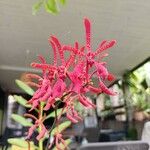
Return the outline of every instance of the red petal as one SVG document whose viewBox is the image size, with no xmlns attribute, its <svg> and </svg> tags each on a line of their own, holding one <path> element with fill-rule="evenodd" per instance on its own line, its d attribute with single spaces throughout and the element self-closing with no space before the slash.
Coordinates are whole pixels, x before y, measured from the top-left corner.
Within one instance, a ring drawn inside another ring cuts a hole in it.
<svg viewBox="0 0 150 150">
<path fill-rule="evenodd" d="M 35 109 L 39 104 L 39 101 L 38 100 L 34 100 L 32 104 L 32 108 L 28 111 L 31 111 Z"/>
<path fill-rule="evenodd" d="M 51 36 L 51 38 L 57 47 L 60 55 L 60 59 L 61 59 L 63 66 L 65 64 L 64 55 L 61 45 L 59 41 L 55 36 Z"/>
<path fill-rule="evenodd" d="M 84 99 L 92 108 L 96 108 L 96 105 L 92 103 L 90 99 L 84 96 L 83 97 Z"/>
<path fill-rule="evenodd" d="M 50 43 L 53 50 L 54 56 L 53 60 L 55 61 L 53 62 L 55 66 L 57 63 L 57 56 L 56 47 L 53 41 L 51 40 L 49 40 Z"/>
<path fill-rule="evenodd" d="M 100 77 L 104 80 L 107 78 L 108 74 L 107 68 L 105 67 L 103 67 L 105 66 L 100 63 L 96 63 L 97 72 Z"/>
<path fill-rule="evenodd" d="M 41 101 L 45 101 L 51 96 L 52 92 L 52 91 L 50 84 L 44 96 L 40 98 Z"/>
<path fill-rule="evenodd" d="M 29 128 L 27 137 L 25 138 L 30 139 L 30 137 L 31 137 L 33 133 L 36 128 L 36 125 L 33 125 L 33 126 Z"/>
<path fill-rule="evenodd" d="M 77 42 L 75 42 L 75 48 L 78 49 L 79 49 L 79 43 Z"/>
<path fill-rule="evenodd" d="M 93 87 L 94 86 L 89 86 L 88 89 L 92 92 L 97 93 L 101 93 L 103 91 L 99 88 Z"/>
<path fill-rule="evenodd" d="M 101 47 L 108 41 L 104 40 L 100 43 L 100 46 L 98 47 Z"/>
<path fill-rule="evenodd" d="M 51 98 L 49 98 L 47 102 L 45 108 L 44 106 L 44 110 L 47 110 L 45 111 L 49 110 L 54 103 L 55 102 L 55 98 L 54 100 L 51 96 Z"/>
<path fill-rule="evenodd" d="M 57 81 L 56 82 L 53 88 L 53 96 L 54 98 L 58 97 L 62 95 L 66 88 L 66 86 L 65 82 L 61 79 L 60 79 Z"/>
<path fill-rule="evenodd" d="M 86 37 L 86 48 L 89 50 L 91 50 L 91 43 L 90 45 L 91 41 L 91 26 L 90 22 L 86 17 L 84 20 L 85 29 Z"/>
<path fill-rule="evenodd" d="M 46 61 L 42 55 L 38 55 L 38 57 L 41 62 L 41 63 L 46 64 Z"/>
<path fill-rule="evenodd" d="M 105 50 L 114 46 L 116 42 L 115 40 L 111 40 L 113 41 L 105 42 L 106 41 L 102 42 L 101 47 L 99 47 L 96 51 L 95 55 L 99 54 L 100 53 Z"/>
<path fill-rule="evenodd" d="M 115 80 L 115 76 L 112 74 L 108 74 L 107 80 L 111 81 Z"/>
<path fill-rule="evenodd" d="M 29 78 L 40 79 L 42 79 L 42 77 L 36 74 L 29 73 L 25 75 L 27 76 L 25 77 Z"/>
<path fill-rule="evenodd" d="M 45 134 L 47 131 L 47 130 L 43 124 L 42 125 L 42 131 L 40 133 L 36 138 L 38 141 L 42 138 L 43 138 Z"/>
<path fill-rule="evenodd" d="M 104 93 L 108 94 L 109 95 L 116 95 L 117 93 L 107 88 L 103 82 L 100 82 L 100 87 Z"/>
<path fill-rule="evenodd" d="M 80 94 L 78 98 L 79 98 L 79 101 L 83 106 L 91 108 L 92 107 Z"/>
<path fill-rule="evenodd" d="M 33 62 L 32 64 L 31 62 L 31 66 L 35 68 L 46 69 L 48 69 L 49 66 L 44 64 L 37 63 Z"/>
<path fill-rule="evenodd" d="M 77 121 L 74 117 L 73 119 L 73 115 L 72 117 L 71 115 L 67 113 L 66 117 L 72 122 L 74 123 L 78 123 L 78 119 Z"/>
</svg>

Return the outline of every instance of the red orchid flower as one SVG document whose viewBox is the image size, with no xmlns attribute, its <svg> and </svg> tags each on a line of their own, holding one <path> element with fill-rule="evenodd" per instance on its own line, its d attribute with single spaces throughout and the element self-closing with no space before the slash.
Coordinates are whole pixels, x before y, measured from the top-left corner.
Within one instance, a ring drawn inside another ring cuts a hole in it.
<svg viewBox="0 0 150 150">
<path fill-rule="evenodd" d="M 105 84 L 106 80 L 110 81 L 114 80 L 114 77 L 107 69 L 106 63 L 101 60 L 107 56 L 106 50 L 114 46 L 116 42 L 115 40 L 107 41 L 105 40 L 100 43 L 96 51 L 92 51 L 91 40 L 91 22 L 86 18 L 84 19 L 85 37 L 85 45 L 81 45 L 77 42 L 75 42 L 74 46 L 66 45 L 61 43 L 56 36 L 50 36 L 49 40 L 49 44 L 50 44 L 54 54 L 53 60 L 53 64 L 47 63 L 45 59 L 40 54 L 39 58 L 40 62 L 38 63 L 34 62 L 30 65 L 34 68 L 39 69 L 43 72 L 41 76 L 33 74 L 27 74 L 32 79 L 28 83 L 28 85 L 36 87 L 37 89 L 32 98 L 28 101 L 32 106 L 31 110 L 37 109 L 41 102 L 45 102 L 44 111 L 47 111 L 52 108 L 56 109 L 55 103 L 58 99 L 64 103 L 63 110 L 66 109 L 66 117 L 74 123 L 76 123 L 82 120 L 77 111 L 74 109 L 74 104 L 77 99 L 83 106 L 87 108 L 92 108 L 90 109 L 97 107 L 92 102 L 86 95 L 90 92 L 98 94 L 103 93 L 110 95 L 114 95 L 117 93 L 109 89 Z M 29 130 L 27 138 L 30 138 L 34 131 L 39 126 L 41 126 L 42 130 L 40 134 L 37 136 L 37 140 L 41 139 L 47 132 L 47 130 L 43 123 L 45 119 L 44 117 L 40 118 L 37 118 L 31 115 L 29 116 L 36 122 Z M 66 147 L 63 139 L 61 134 L 57 133 L 54 137 L 54 141 L 50 144 L 50 148 L 55 142 L 56 148 L 60 150 L 59 144 L 62 143 Z M 95 78 L 99 81 L 98 85 L 93 82 L 93 78 Z M 57 118 L 58 124 L 62 114 Z M 66 59 L 66 53 L 70 53 Z M 33 79 L 36 80 L 36 82 L 33 82 Z"/>
</svg>

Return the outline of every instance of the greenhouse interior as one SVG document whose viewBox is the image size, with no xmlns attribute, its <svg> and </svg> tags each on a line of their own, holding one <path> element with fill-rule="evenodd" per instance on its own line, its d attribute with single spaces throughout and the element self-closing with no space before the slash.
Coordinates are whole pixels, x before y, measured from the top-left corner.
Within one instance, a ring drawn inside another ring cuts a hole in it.
<svg viewBox="0 0 150 150">
<path fill-rule="evenodd" d="M 38 0 L 32 0 L 28 1 L 18 0 L 1 0 L 0 3 L 0 150 L 150 150 L 150 1 L 142 0 Z"/>
</svg>

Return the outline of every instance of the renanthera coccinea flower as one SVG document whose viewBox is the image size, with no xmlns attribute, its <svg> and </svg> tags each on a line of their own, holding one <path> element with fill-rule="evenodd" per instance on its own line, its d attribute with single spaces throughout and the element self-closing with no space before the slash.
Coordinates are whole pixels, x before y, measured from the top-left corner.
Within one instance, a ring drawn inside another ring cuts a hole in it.
<svg viewBox="0 0 150 150">
<path fill-rule="evenodd" d="M 84 19 L 85 35 L 85 45 L 81 46 L 76 41 L 74 46 L 62 44 L 55 36 L 50 36 L 49 41 L 53 51 L 54 55 L 53 64 L 47 63 L 43 57 L 39 56 L 40 63 L 33 62 L 31 65 L 34 68 L 40 69 L 42 72 L 41 76 L 33 74 L 27 74 L 32 79 L 36 79 L 38 82 L 29 82 L 28 84 L 37 88 L 37 89 L 32 98 L 27 102 L 32 105 L 31 111 L 39 107 L 40 102 L 44 102 L 44 110 L 47 111 L 52 108 L 52 109 L 56 109 L 56 102 L 59 101 L 63 102 L 64 104 L 62 111 L 66 109 L 66 117 L 74 123 L 76 123 L 82 119 L 77 112 L 74 107 L 75 101 L 78 100 L 84 107 L 93 108 L 97 107 L 87 98 L 86 94 L 90 92 L 98 94 L 103 92 L 109 95 L 115 95 L 116 93 L 110 89 L 108 89 L 104 83 L 106 79 L 109 81 L 114 80 L 114 76 L 108 72 L 106 67 L 106 63 L 101 60 L 108 55 L 106 50 L 112 47 L 116 42 L 115 40 L 107 41 L 105 40 L 101 42 L 96 50 L 92 50 L 91 41 L 91 22 L 86 18 Z M 28 138 L 30 137 L 37 126 L 41 124 L 42 126 L 42 132 L 37 137 L 38 141 L 42 136 L 43 138 L 48 131 L 44 125 L 44 118 L 37 118 L 29 116 L 35 120 L 35 124 L 29 129 Z M 59 150 L 59 144 L 60 142 L 65 145 L 64 141 L 61 134 L 57 133 L 54 140 L 57 147 Z M 94 86 L 93 78 L 97 78 L 98 83 Z M 69 54 L 69 58 L 65 58 L 65 53 Z M 60 121 L 61 115 L 57 118 L 58 123 Z"/>
</svg>

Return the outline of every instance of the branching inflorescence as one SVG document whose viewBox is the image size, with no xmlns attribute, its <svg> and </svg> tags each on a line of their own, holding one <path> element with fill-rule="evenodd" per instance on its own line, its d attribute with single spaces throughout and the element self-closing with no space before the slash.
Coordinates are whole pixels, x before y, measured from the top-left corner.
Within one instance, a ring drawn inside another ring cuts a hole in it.
<svg viewBox="0 0 150 150">
<path fill-rule="evenodd" d="M 84 19 L 85 33 L 85 38 L 86 44 L 83 46 L 79 46 L 79 42 L 75 42 L 75 46 L 68 45 L 64 45 L 54 36 L 50 36 L 49 41 L 52 48 L 54 55 L 53 64 L 47 63 L 43 57 L 39 56 L 40 63 L 33 62 L 31 65 L 34 68 L 39 69 L 43 72 L 41 76 L 34 74 L 27 74 L 32 79 L 36 79 L 38 82 L 29 82 L 28 85 L 37 87 L 37 89 L 32 98 L 27 102 L 32 105 L 32 107 L 29 112 L 35 109 L 39 109 L 42 102 L 43 106 L 43 110 L 46 111 L 57 108 L 57 101 L 63 102 L 64 104 L 61 115 L 57 116 L 56 127 L 59 123 L 59 121 L 64 110 L 66 110 L 66 116 L 71 122 L 76 123 L 82 120 L 77 111 L 74 109 L 74 104 L 77 99 L 84 107 L 91 108 L 97 107 L 88 99 L 86 95 L 90 92 L 98 94 L 102 92 L 109 95 L 115 95 L 116 93 L 110 89 L 108 89 L 104 83 L 106 80 L 110 81 L 114 80 L 114 76 L 108 72 L 106 67 L 106 63 L 101 60 L 108 55 L 106 50 L 112 47 L 116 42 L 115 40 L 107 41 L 105 40 L 100 43 L 96 51 L 93 51 L 91 47 L 91 22 L 86 18 Z M 45 116 L 39 115 L 39 119 L 35 117 L 30 114 L 26 114 L 27 116 L 32 118 L 36 122 L 29 130 L 27 138 L 29 139 L 36 128 L 41 125 L 41 133 L 37 136 L 37 140 L 39 140 L 45 136 L 49 132 L 44 125 Z M 55 143 L 57 148 L 59 149 L 59 143 L 65 144 L 65 143 L 60 132 L 58 131 L 54 138 L 53 143 Z M 97 78 L 98 84 L 94 85 L 93 78 Z M 65 52 L 69 53 L 69 58 L 65 58 Z M 60 60 L 60 62 L 57 61 Z"/>
</svg>

